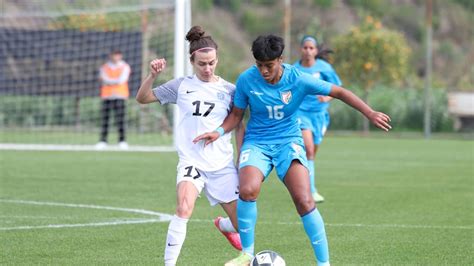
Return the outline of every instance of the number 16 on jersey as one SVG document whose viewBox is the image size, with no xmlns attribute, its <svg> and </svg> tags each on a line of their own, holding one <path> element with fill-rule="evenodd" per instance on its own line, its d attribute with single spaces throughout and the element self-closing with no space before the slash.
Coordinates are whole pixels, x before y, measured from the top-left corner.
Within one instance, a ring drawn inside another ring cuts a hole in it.
<svg viewBox="0 0 474 266">
<path fill-rule="evenodd" d="M 266 106 L 267 109 L 269 114 L 269 118 L 272 119 L 280 120 L 280 119 L 284 118 L 284 112 L 280 110 L 282 110 L 284 106 L 285 105 L 277 105 L 273 106 Z"/>
</svg>

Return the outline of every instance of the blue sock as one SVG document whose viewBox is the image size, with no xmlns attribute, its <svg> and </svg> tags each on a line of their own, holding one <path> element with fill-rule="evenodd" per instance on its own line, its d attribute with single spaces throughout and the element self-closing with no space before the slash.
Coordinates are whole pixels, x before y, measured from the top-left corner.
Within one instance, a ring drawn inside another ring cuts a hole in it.
<svg viewBox="0 0 474 266">
<path fill-rule="evenodd" d="M 241 240 L 242 246 L 242 251 L 249 254 L 254 255 L 254 244 L 255 228 L 257 217 L 257 206 L 256 201 L 246 201 L 239 198 L 237 202 L 237 212 L 239 232 Z"/>
<path fill-rule="evenodd" d="M 328 244 L 324 226 L 323 220 L 318 210 L 316 208 L 301 217 L 305 230 L 311 242 L 318 264 L 326 263 L 329 262 L 329 257 Z"/>
<path fill-rule="evenodd" d="M 314 164 L 314 160 L 308 160 L 308 164 L 310 180 L 310 186 L 311 192 L 312 194 L 316 192 L 317 192 L 317 190 L 315 186 L 315 175 Z"/>
</svg>

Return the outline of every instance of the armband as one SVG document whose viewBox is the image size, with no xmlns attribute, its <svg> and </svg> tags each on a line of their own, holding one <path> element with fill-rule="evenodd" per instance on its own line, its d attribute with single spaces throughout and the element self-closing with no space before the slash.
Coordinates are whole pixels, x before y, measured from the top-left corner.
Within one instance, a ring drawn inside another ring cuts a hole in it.
<svg viewBox="0 0 474 266">
<path fill-rule="evenodd" d="M 214 130 L 219 133 L 219 137 L 223 136 L 225 134 L 225 130 L 221 127 L 219 127 L 216 129 Z"/>
</svg>

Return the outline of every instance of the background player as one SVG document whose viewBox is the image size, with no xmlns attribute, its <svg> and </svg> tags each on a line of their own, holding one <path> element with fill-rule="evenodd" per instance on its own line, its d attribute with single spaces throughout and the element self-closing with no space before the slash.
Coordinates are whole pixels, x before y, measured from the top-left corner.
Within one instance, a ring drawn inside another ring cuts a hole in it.
<svg viewBox="0 0 474 266">
<path fill-rule="evenodd" d="M 215 220 L 216 226 L 227 238 L 236 249 L 241 249 L 240 238 L 236 230 L 237 226 L 236 213 L 236 200 L 238 196 L 238 180 L 237 171 L 233 161 L 233 147 L 231 141 L 231 134 L 226 134 L 212 145 L 204 149 L 204 145 L 195 145 L 192 141 L 195 136 L 218 127 L 231 110 L 235 86 L 214 74 L 218 62 L 217 53 L 217 45 L 210 36 L 204 36 L 204 31 L 198 26 L 194 26 L 188 33 L 186 38 L 190 43 L 190 59 L 196 75 L 174 79 L 151 90 L 153 82 L 158 74 L 163 71 L 166 65 L 165 59 L 156 59 L 151 62 L 150 67 L 151 74 L 143 82 L 137 94 L 137 101 L 143 103 L 160 102 L 161 104 L 172 103 L 177 104 L 180 113 L 176 135 L 176 146 L 179 157 L 179 162 L 177 168 L 177 204 L 176 213 L 171 220 L 168 230 L 164 257 L 165 265 L 175 265 L 185 239 L 187 223 L 192 214 L 196 199 L 203 188 L 211 205 L 220 204 L 230 218 L 219 218 Z M 243 136 L 243 131 L 237 126 L 237 147 L 241 147 Z"/>
<path fill-rule="evenodd" d="M 103 149 L 107 146 L 107 142 L 109 115 L 112 109 L 115 115 L 115 122 L 117 126 L 119 137 L 119 147 L 122 149 L 127 149 L 128 145 L 126 141 L 125 117 L 126 111 L 126 101 L 129 96 L 128 80 L 131 72 L 130 66 L 123 60 L 123 53 L 119 50 L 114 50 L 109 54 L 109 59 L 100 69 L 100 80 L 102 84 L 100 90 L 100 96 L 102 100 L 102 107 L 101 111 L 102 121 L 100 140 L 96 145 L 96 149 Z"/>
<path fill-rule="evenodd" d="M 200 135 L 195 138 L 194 142 L 203 141 L 206 145 L 214 142 L 226 132 L 230 131 L 238 125 L 243 117 L 246 107 L 250 108 L 250 118 L 240 156 L 239 175 L 240 194 L 237 206 L 238 222 L 243 251 L 240 256 L 230 261 L 225 265 L 249 265 L 254 253 L 254 236 L 257 217 L 257 209 L 256 200 L 259 194 L 262 182 L 275 166 L 278 176 L 288 189 L 312 246 L 318 265 L 329 265 L 328 245 L 323 220 L 311 196 L 306 156 L 300 130 L 297 121 L 297 110 L 306 95 L 328 95 L 340 99 L 359 111 L 378 127 L 387 131 L 391 128 L 389 124 L 390 119 L 387 115 L 373 110 L 359 98 L 351 92 L 343 88 L 321 80 L 301 72 L 291 65 L 283 64 L 281 56 L 284 48 L 284 42 L 282 38 L 274 35 L 258 36 L 252 45 L 253 56 L 256 60 L 256 65 L 251 67 L 242 73 L 238 79 L 232 112 L 227 117 L 222 125 L 217 130 Z"/>
<path fill-rule="evenodd" d="M 329 101 L 333 98 L 329 96 L 317 95 L 318 101 L 315 101 L 314 95 L 308 95 L 303 100 L 298 111 L 298 118 L 305 146 L 310 178 L 310 187 L 313 198 L 315 202 L 324 202 L 324 197 L 318 191 L 316 187 L 315 180 L 316 173 L 314 167 L 314 160 L 319 146 L 330 123 L 330 119 L 328 110 Z M 322 46 L 318 46 L 318 43 L 315 37 L 307 35 L 302 38 L 300 45 L 301 58 L 293 64 L 299 70 L 336 85 L 341 86 L 341 82 L 338 76 L 332 67 L 328 62 L 327 54 L 333 51 L 322 49 Z"/>
</svg>

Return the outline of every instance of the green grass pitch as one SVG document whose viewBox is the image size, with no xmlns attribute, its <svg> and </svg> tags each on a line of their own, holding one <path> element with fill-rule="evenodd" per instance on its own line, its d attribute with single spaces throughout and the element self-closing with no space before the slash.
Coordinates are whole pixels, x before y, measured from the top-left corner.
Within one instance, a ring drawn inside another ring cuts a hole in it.
<svg viewBox="0 0 474 266">
<path fill-rule="evenodd" d="M 100 264 L 161 265 L 168 222 L 151 222 L 158 216 L 123 209 L 137 209 L 172 214 L 175 206 L 175 173 L 177 158 L 176 153 L 62 152 L 0 151 L 0 264 L 17 265 L 47 264 L 64 265 L 95 265 Z M 318 206 L 325 220 L 332 265 L 362 264 L 419 265 L 436 265 L 443 264 L 464 265 L 473 264 L 473 244 L 474 217 L 473 213 L 474 141 L 338 137 L 327 137 L 319 152 L 316 167 L 319 190 L 328 200 Z M 279 252 L 290 265 L 314 265 L 314 257 L 299 218 L 285 189 L 273 173 L 264 184 L 258 203 L 258 221 L 256 231 L 256 250 L 270 249 Z M 199 198 L 194 214 L 188 225 L 188 233 L 178 264 L 183 265 L 221 265 L 238 254 L 215 229 L 211 219 L 224 213 L 219 207 L 210 208 L 206 197 Z M 116 207 L 121 209 L 106 209 L 102 206 Z M 83 205 L 100 206 L 96 208 L 87 208 Z"/>
</svg>

